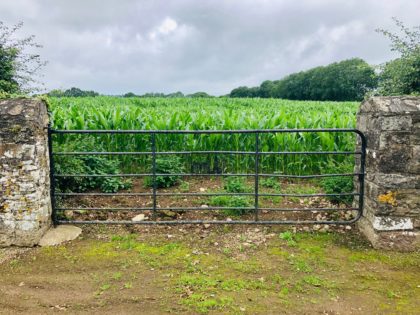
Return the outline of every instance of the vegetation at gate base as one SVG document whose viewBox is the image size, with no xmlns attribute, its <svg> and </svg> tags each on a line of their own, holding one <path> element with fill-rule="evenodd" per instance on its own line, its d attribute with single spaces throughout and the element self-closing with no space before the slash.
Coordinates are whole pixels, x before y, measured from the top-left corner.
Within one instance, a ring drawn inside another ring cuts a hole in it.
<svg viewBox="0 0 420 315">
<path fill-rule="evenodd" d="M 156 174 L 179 174 L 184 172 L 185 170 L 180 158 L 176 156 L 164 156 L 156 159 Z M 175 185 L 179 181 L 181 177 L 178 175 L 169 175 L 165 176 L 156 176 L 156 188 L 167 188 Z M 153 187 L 152 177 L 148 176 L 145 181 L 145 185 L 149 187 Z"/>
<path fill-rule="evenodd" d="M 228 177 L 225 182 L 224 184 L 224 188 L 227 192 L 232 193 L 244 193 L 248 191 L 249 190 L 246 186 L 246 184 L 244 178 L 240 177 Z"/>
<path fill-rule="evenodd" d="M 237 209 L 224 209 L 223 213 L 228 216 L 239 216 L 250 213 L 254 211 L 253 209 L 243 209 L 251 206 L 251 198 L 247 196 L 215 196 L 209 199 L 209 203 L 211 206 L 233 208 Z M 230 177 L 225 180 L 224 186 L 224 191 L 230 193 L 243 193 L 251 191 L 247 186 L 244 178 L 238 177 Z"/>
<path fill-rule="evenodd" d="M 55 174 L 116 174 L 121 173 L 119 162 L 102 156 L 92 155 L 68 156 L 56 155 L 54 158 L 54 166 Z M 121 189 L 125 189 L 131 187 L 131 182 L 128 180 L 123 180 L 118 177 L 56 177 L 56 189 L 62 192 L 82 192 L 91 189 L 99 188 L 104 192 L 116 192 Z M 94 151 L 93 148 L 98 149 L 98 144 L 94 143 L 91 138 L 86 138 L 82 140 L 77 136 L 74 142 L 58 145 L 54 147 L 54 152 L 65 151 L 78 151 L 80 144 L 76 139 L 79 139 L 85 151 Z"/>
<path fill-rule="evenodd" d="M 237 208 L 235 209 L 223 209 L 223 213 L 228 216 L 239 216 L 250 213 L 254 211 L 253 209 L 243 209 L 251 206 L 249 198 L 242 196 L 215 196 L 210 199 L 209 204 L 212 206 L 218 207 Z"/>
<path fill-rule="evenodd" d="M 333 177 L 326 177 L 321 180 L 321 185 L 324 190 L 326 194 L 333 194 L 352 193 L 354 188 L 354 176 L 337 176 Z M 354 172 L 354 164 L 349 163 L 342 165 L 331 165 L 328 167 L 329 173 L 349 174 Z M 340 203 L 351 204 L 353 200 L 353 195 L 347 195 L 345 196 L 328 196 L 327 198 L 333 202 Z"/>
<path fill-rule="evenodd" d="M 280 189 L 280 184 L 277 178 L 275 177 L 268 177 L 270 178 L 265 178 L 260 181 L 261 186 L 267 188 L 271 188 L 276 190 Z"/>
</svg>

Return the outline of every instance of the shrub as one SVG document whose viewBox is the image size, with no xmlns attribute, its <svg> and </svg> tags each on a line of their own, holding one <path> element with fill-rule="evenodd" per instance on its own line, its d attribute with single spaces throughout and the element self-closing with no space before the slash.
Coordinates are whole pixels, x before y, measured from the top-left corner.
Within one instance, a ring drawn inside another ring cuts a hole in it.
<svg viewBox="0 0 420 315">
<path fill-rule="evenodd" d="M 176 156 L 165 156 L 156 159 L 156 173 L 161 174 L 178 174 L 184 172 L 184 167 L 180 158 Z M 175 175 L 170 175 L 166 176 L 156 176 L 156 188 L 167 188 L 175 185 L 179 180 L 181 176 Z M 148 187 L 153 187 L 153 181 L 152 177 L 147 177 L 144 184 Z"/>
<path fill-rule="evenodd" d="M 116 174 L 121 173 L 118 161 L 112 160 L 106 157 L 93 155 L 69 156 L 58 156 L 54 158 L 55 174 L 96 174 L 100 175 L 107 174 Z M 91 189 L 99 188 L 102 192 L 115 192 L 121 189 L 129 188 L 131 185 L 131 181 L 126 180 L 116 177 L 58 177 L 56 180 L 56 188 L 60 191 L 82 192 Z M 53 149 L 56 151 L 80 151 L 76 149 L 81 147 L 86 151 L 93 151 L 102 150 L 98 146 L 98 144 L 93 142 L 91 138 L 86 138 L 82 141 L 76 141 L 69 143 L 59 145 Z"/>
<path fill-rule="evenodd" d="M 353 177 L 351 176 L 340 176 L 338 177 L 327 177 L 322 179 L 321 184 L 326 194 L 331 194 L 352 193 L 354 188 Z M 330 166 L 329 168 L 331 173 L 353 173 L 353 164 L 344 164 L 341 166 Z M 351 204 L 352 200 L 353 200 L 353 196 L 329 196 L 328 199 L 334 202 L 338 203 L 342 203 Z"/>
</svg>

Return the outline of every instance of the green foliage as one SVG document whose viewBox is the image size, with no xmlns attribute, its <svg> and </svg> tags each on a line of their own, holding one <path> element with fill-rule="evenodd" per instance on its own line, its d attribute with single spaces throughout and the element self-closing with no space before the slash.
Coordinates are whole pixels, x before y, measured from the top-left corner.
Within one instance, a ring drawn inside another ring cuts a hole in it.
<svg viewBox="0 0 420 315">
<path fill-rule="evenodd" d="M 235 89 L 230 93 L 230 97 L 246 97 L 280 98 L 294 100 L 309 100 L 358 101 L 362 100 L 366 93 L 377 87 L 377 77 L 373 68 L 363 60 L 358 58 L 354 58 L 323 66 L 318 67 L 305 71 L 291 74 L 278 81 L 264 81 L 260 87 L 256 87 L 250 88 L 242 86 Z"/>
<path fill-rule="evenodd" d="M 352 193 L 354 188 L 354 182 L 353 184 L 354 176 L 340 176 L 338 177 L 326 177 L 322 179 L 321 184 L 322 187 L 327 194 L 331 194 Z M 328 169 L 330 173 L 353 173 L 354 164 L 345 164 L 341 165 L 330 165 Z M 332 196 L 328 197 L 331 201 L 339 203 L 351 204 L 354 196 Z"/>
<path fill-rule="evenodd" d="M 57 89 L 53 90 L 48 93 L 48 96 L 53 97 L 94 97 L 99 96 L 99 93 L 98 93 L 94 91 L 82 90 L 78 88 L 74 87 L 71 88 L 64 91 Z"/>
<path fill-rule="evenodd" d="M 229 96 L 235 98 L 252 98 L 259 97 L 260 95 L 259 89 L 260 88 L 256 87 L 249 88 L 245 86 L 241 86 L 241 87 L 236 88 L 231 91 Z"/>
<path fill-rule="evenodd" d="M 386 30 L 378 29 L 377 32 L 381 33 L 391 40 L 391 50 L 400 53 L 400 57 L 384 64 L 379 68 L 381 69 L 378 92 L 381 95 L 395 95 L 420 94 L 420 26 L 413 27 L 412 29 L 407 28 L 402 22 L 394 18 L 395 23 L 399 29 L 401 34 L 396 34 Z"/>
<path fill-rule="evenodd" d="M 121 173 L 118 162 L 105 157 L 92 155 L 70 156 L 63 156 L 59 155 L 54 157 L 54 166 L 56 174 L 116 174 Z M 91 189 L 99 188 L 102 192 L 115 192 L 121 189 L 129 188 L 131 185 L 131 181 L 124 181 L 118 177 L 59 177 L 55 179 L 58 191 L 82 192 Z M 79 139 L 79 141 L 71 143 L 58 145 L 53 149 L 56 151 L 77 151 L 77 147 L 82 147 L 87 151 L 93 148 L 98 148 L 91 139 Z"/>
<path fill-rule="evenodd" d="M 18 55 L 18 50 L 11 48 L 4 48 L 0 44 L 0 91 L 8 93 L 19 93 L 19 85 L 15 78 L 14 70 L 15 66 L 14 64 L 16 59 Z"/>
<path fill-rule="evenodd" d="M 188 192 L 190 190 L 190 186 L 189 182 L 183 181 L 182 181 L 179 186 L 180 190 L 183 192 Z"/>
<path fill-rule="evenodd" d="M 197 92 L 192 94 L 187 95 L 187 97 L 194 98 L 206 98 L 213 97 L 205 92 Z"/>
<path fill-rule="evenodd" d="M 132 92 L 127 92 L 129 93 L 126 93 L 122 96 L 125 97 L 137 97 L 137 95 L 136 94 Z"/>
<path fill-rule="evenodd" d="M 161 174 L 178 174 L 184 172 L 184 167 L 181 160 L 178 156 L 169 156 L 171 155 L 162 157 L 156 159 L 156 173 Z M 176 175 L 170 175 L 166 176 L 156 176 L 156 188 L 167 188 L 173 186 L 180 180 L 180 176 Z M 153 187 L 153 182 L 151 177 L 147 177 L 145 181 L 145 186 Z"/>
<path fill-rule="evenodd" d="M 240 177 L 228 177 L 224 184 L 224 188 L 227 192 L 234 193 L 243 193 L 248 191 L 244 178 Z"/>
<path fill-rule="evenodd" d="M 279 234 L 279 238 L 286 241 L 289 246 L 296 246 L 297 244 L 296 239 L 295 241 L 294 236 L 292 232 L 288 231 L 287 231 Z"/>
<path fill-rule="evenodd" d="M 13 94 L 33 92 L 39 89 L 35 86 L 39 83 L 35 79 L 39 71 L 46 63 L 42 61 L 39 55 L 34 53 L 34 49 L 42 47 L 34 42 L 34 36 L 30 36 L 23 38 L 18 38 L 17 33 L 23 26 L 22 22 L 9 27 L 0 20 L 0 92 L 4 92 Z"/>
<path fill-rule="evenodd" d="M 250 207 L 250 203 L 249 199 L 243 196 L 215 196 L 210 199 L 209 204 L 212 206 L 221 207 L 234 208 L 238 209 L 224 209 L 223 212 L 225 215 L 232 216 L 239 216 L 250 213 L 254 211 L 253 209 L 240 209 L 243 208 Z"/>
<path fill-rule="evenodd" d="M 261 186 L 267 188 L 271 188 L 276 190 L 280 189 L 280 184 L 277 178 L 275 177 L 268 177 L 270 178 L 265 178 L 260 181 Z"/>
</svg>

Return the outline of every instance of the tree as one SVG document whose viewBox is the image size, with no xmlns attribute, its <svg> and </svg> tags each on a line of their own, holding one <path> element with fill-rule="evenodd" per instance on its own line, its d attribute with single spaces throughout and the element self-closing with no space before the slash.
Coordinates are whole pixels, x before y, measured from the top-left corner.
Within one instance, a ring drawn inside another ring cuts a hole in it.
<svg viewBox="0 0 420 315">
<path fill-rule="evenodd" d="M 400 34 L 392 33 L 390 31 L 382 29 L 375 30 L 391 40 L 391 50 L 399 53 L 400 57 L 381 65 L 380 70 L 378 93 L 384 95 L 420 94 L 420 26 L 416 26 L 410 29 L 403 24 L 400 20 L 393 18 L 396 25 L 399 28 Z"/>
<path fill-rule="evenodd" d="M 16 37 L 16 32 L 23 27 L 23 23 L 21 22 L 13 26 L 9 27 L 0 21 L 0 92 L 15 93 L 25 93 L 34 92 L 39 90 L 39 83 L 36 78 L 42 68 L 46 63 L 39 55 L 31 52 L 27 52 L 28 49 L 33 50 L 42 47 L 35 42 L 35 36 L 33 35 L 20 39 Z"/>
<path fill-rule="evenodd" d="M 49 92 L 48 95 L 52 97 L 94 97 L 99 96 L 99 93 L 98 93 L 94 91 L 82 90 L 78 88 L 74 87 L 71 88 L 64 91 L 63 91 L 59 89 L 56 89 Z"/>
<path fill-rule="evenodd" d="M 255 87 L 249 88 L 245 86 L 241 86 L 241 87 L 236 88 L 231 91 L 229 96 L 233 98 L 237 97 L 240 98 L 250 98 L 259 97 L 259 87 Z"/>
<path fill-rule="evenodd" d="M 132 92 L 127 92 L 129 93 L 126 93 L 122 96 L 125 97 L 136 97 L 137 95 L 136 94 Z"/>
<path fill-rule="evenodd" d="M 207 98 L 214 97 L 210 95 L 205 92 L 198 92 L 191 94 L 187 95 L 187 97 L 192 98 Z"/>
</svg>

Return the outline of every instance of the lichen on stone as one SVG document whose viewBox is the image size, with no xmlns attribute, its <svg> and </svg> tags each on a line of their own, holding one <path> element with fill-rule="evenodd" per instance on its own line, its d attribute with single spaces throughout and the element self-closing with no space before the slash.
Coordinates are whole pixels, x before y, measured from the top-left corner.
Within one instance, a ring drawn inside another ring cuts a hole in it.
<svg viewBox="0 0 420 315">
<path fill-rule="evenodd" d="M 396 206 L 398 205 L 397 203 L 396 196 L 396 192 L 395 192 L 390 191 L 385 194 L 382 194 L 378 196 L 378 201 L 382 203 L 386 203 L 392 205 L 392 206 Z"/>
</svg>

